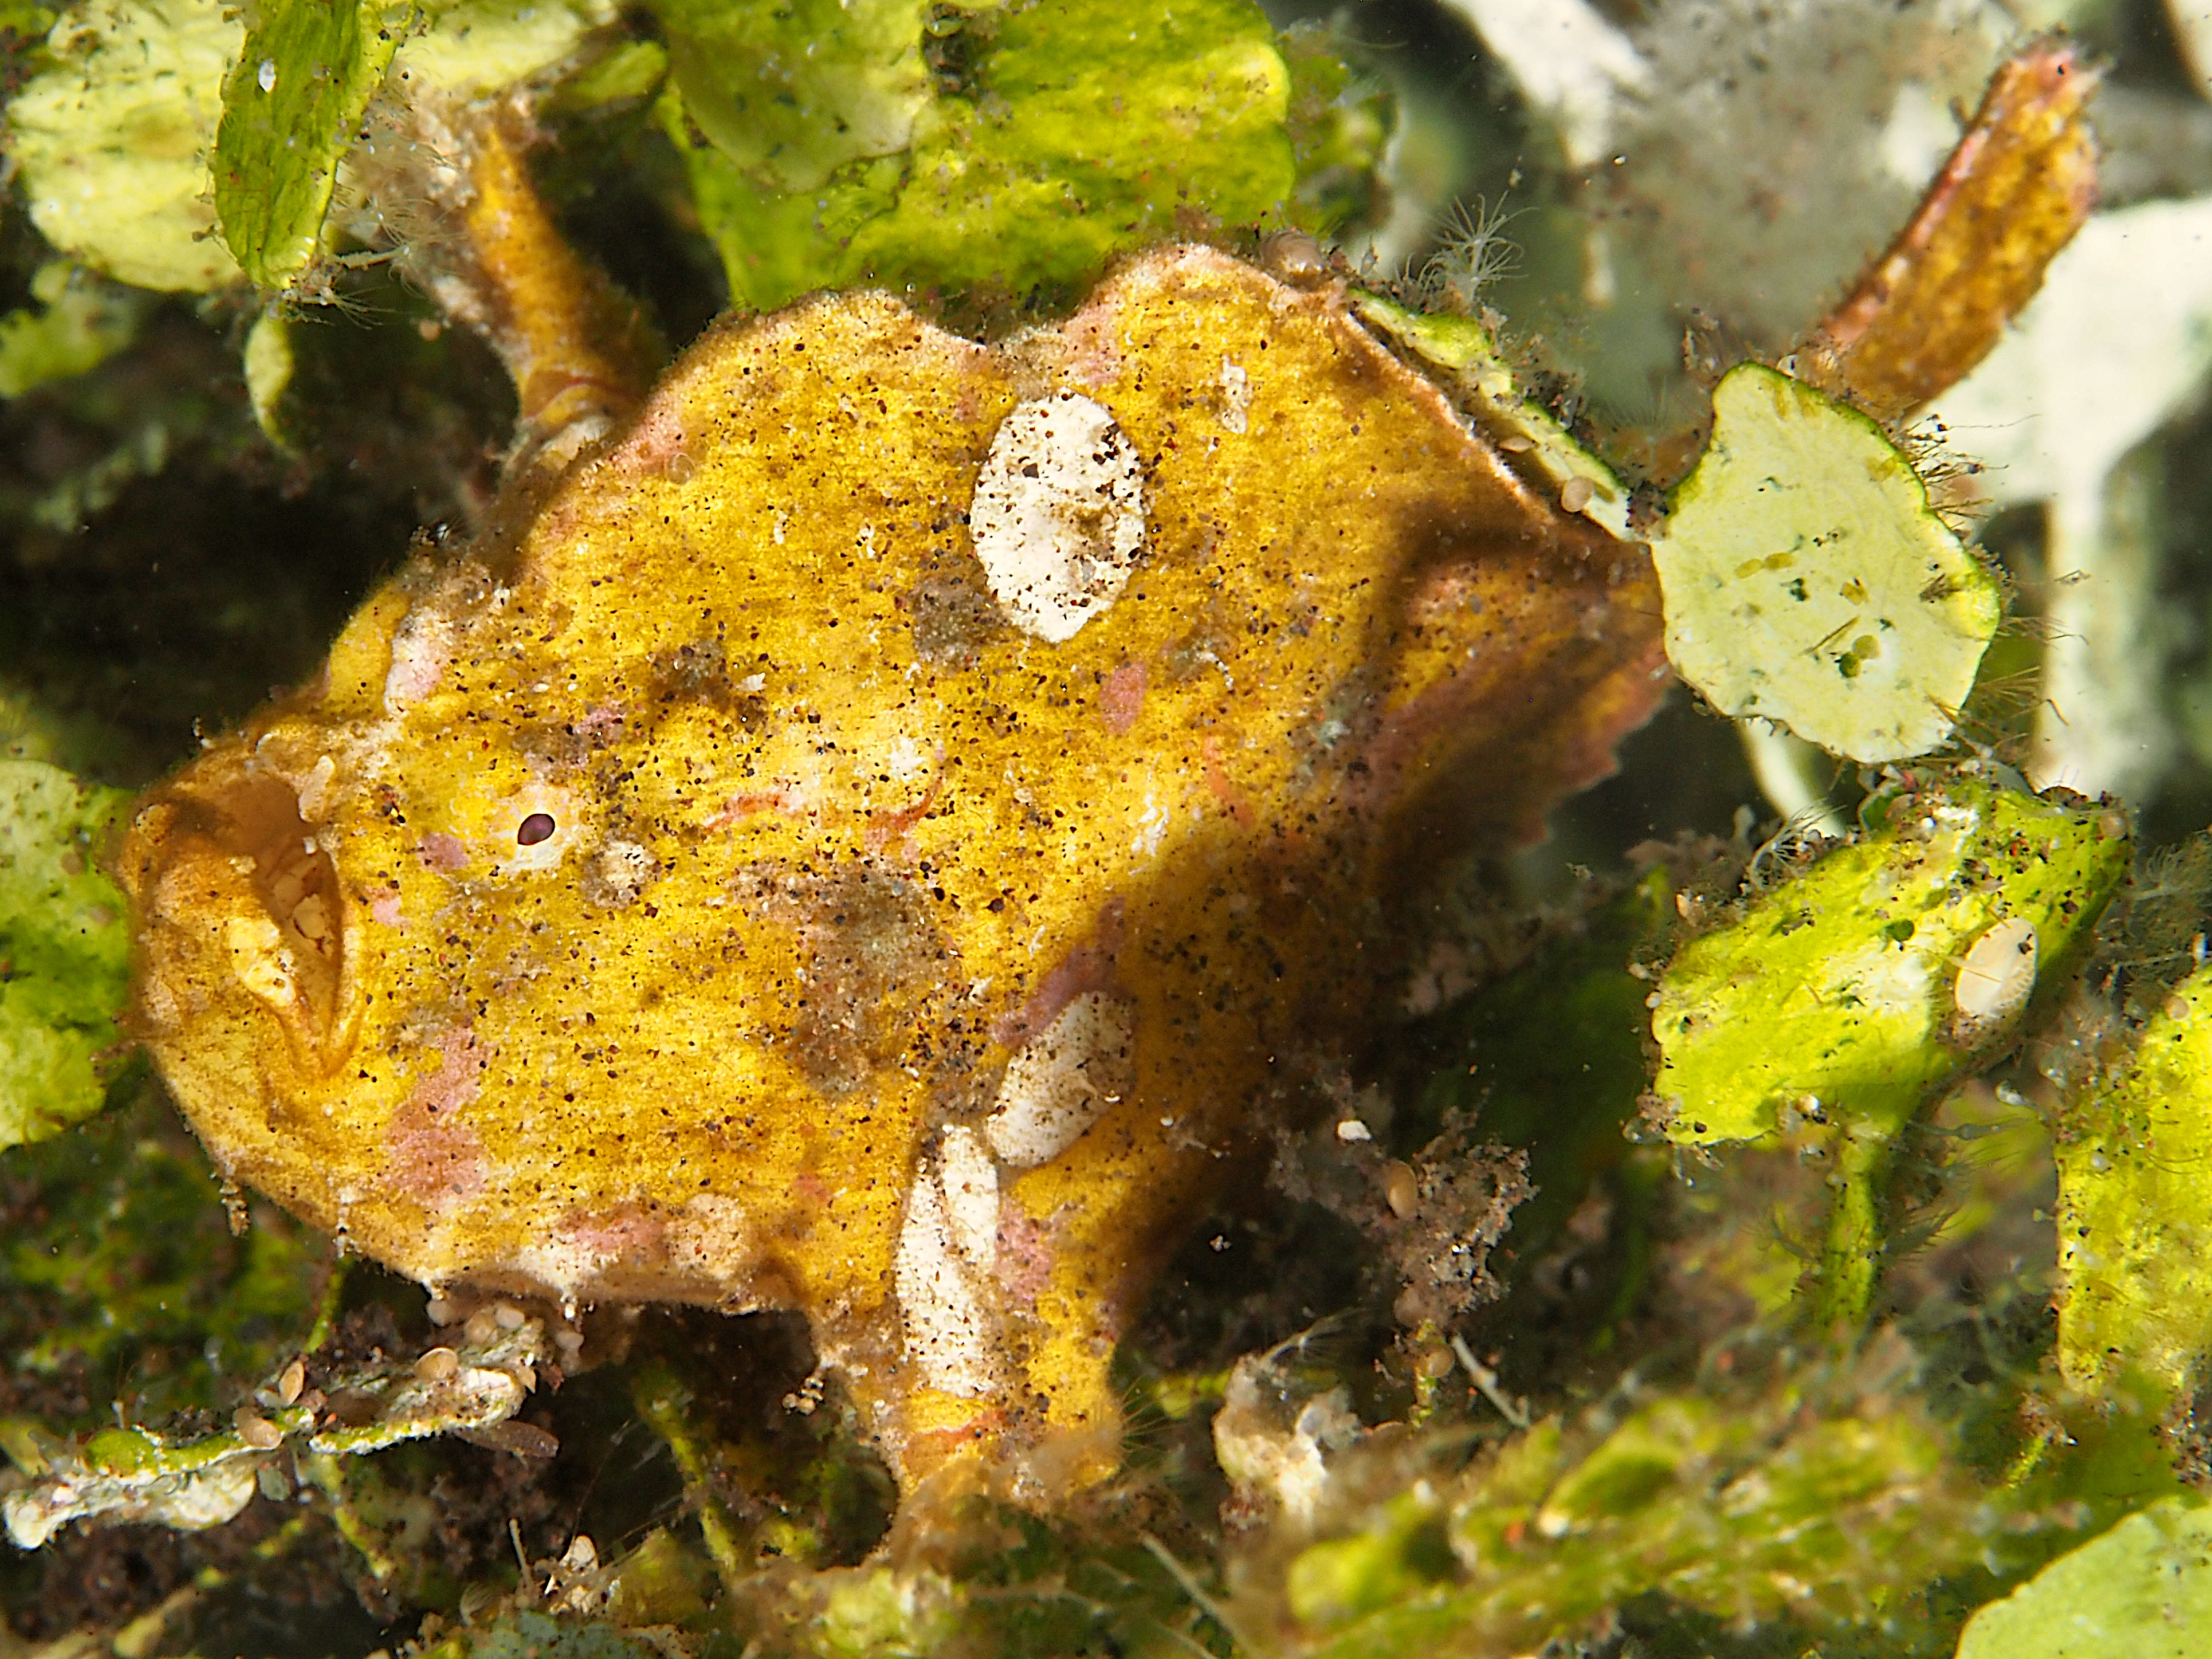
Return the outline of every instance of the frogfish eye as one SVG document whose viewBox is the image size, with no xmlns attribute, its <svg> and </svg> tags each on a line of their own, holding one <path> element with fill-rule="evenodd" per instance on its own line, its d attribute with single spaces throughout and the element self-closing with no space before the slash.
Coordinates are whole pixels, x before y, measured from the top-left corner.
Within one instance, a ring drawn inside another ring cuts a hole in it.
<svg viewBox="0 0 2212 1659">
<path fill-rule="evenodd" d="M 556 832 L 556 822 L 550 815 L 542 811 L 531 813 L 522 820 L 517 830 L 516 840 L 519 845 L 526 848 L 537 845 L 550 838 Z"/>
</svg>

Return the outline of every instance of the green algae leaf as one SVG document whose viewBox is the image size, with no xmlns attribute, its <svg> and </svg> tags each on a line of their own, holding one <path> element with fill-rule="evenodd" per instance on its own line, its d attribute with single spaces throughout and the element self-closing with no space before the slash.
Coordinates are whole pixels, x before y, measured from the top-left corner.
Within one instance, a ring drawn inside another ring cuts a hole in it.
<svg viewBox="0 0 2212 1659">
<path fill-rule="evenodd" d="M 58 712 L 46 699 L 4 675 L 0 675 L 0 760 L 40 760 L 72 771 L 114 774 L 130 769 L 128 744 L 115 730 L 90 714 Z"/>
<path fill-rule="evenodd" d="M 1340 53 L 1335 31 L 1326 26 L 1305 21 L 1284 30 L 1278 44 L 1291 82 L 1286 121 L 1297 176 L 1291 216 L 1300 226 L 1323 235 L 1378 222 L 1387 210 L 1387 193 L 1380 179 L 1380 167 L 1395 125 L 1395 101 L 1384 83 L 1362 76 Z"/>
<path fill-rule="evenodd" d="M 1889 803 L 1886 829 L 1837 849 L 1755 900 L 1738 920 L 1687 943 L 1664 972 L 1650 1024 L 1663 1059 L 1654 1091 L 1673 1111 L 1667 1133 L 1679 1144 L 1771 1140 L 1786 1109 L 1885 1137 L 1903 1126 L 1932 1091 L 2013 1037 L 2033 993 L 2061 982 L 2130 866 L 2130 846 L 2124 818 L 2077 799 L 2043 798 L 1985 782 L 1964 769 L 1927 778 Z"/>
<path fill-rule="evenodd" d="M 1527 1152 L 1532 1194 L 1512 1211 L 1511 1239 L 1516 1252 L 1525 1257 L 1541 1249 L 1564 1225 L 1599 1173 L 1619 1166 L 1631 1150 L 1622 1133 L 1648 1081 L 1644 1039 L 1650 985 L 1629 970 L 1637 951 L 1665 937 L 1676 915 L 1666 873 L 1655 869 L 1628 890 L 1598 906 L 1538 944 L 1521 965 L 1460 997 L 1424 1022 L 1408 1048 L 1419 1133 L 1438 1130 L 1455 1112 L 1477 1123 L 1483 1140 Z"/>
<path fill-rule="evenodd" d="M 934 1511 L 927 1528 L 934 1550 L 924 1561 L 791 1571 L 775 1566 L 744 1576 L 716 1610 L 753 1652 L 831 1659 L 953 1659 L 957 1656 L 1059 1656 L 1126 1654 L 1150 1658 L 1224 1653 L 1225 1642 L 1205 1643 L 1203 1617 L 1156 1555 L 1131 1540 L 1128 1528 L 1099 1521 L 1052 1522 L 998 1502 Z"/>
<path fill-rule="evenodd" d="M 1724 714 L 1764 716 L 1836 754 L 1873 763 L 1924 754 L 1946 740 L 2002 613 L 2001 588 L 1929 507 L 1924 483 L 1875 422 L 1764 365 L 1745 363 L 1730 371 L 1714 391 L 1715 434 L 1652 542 L 1665 606 L 1668 654 L 1680 673 Z"/>
<path fill-rule="evenodd" d="M 19 0 L 5 0 L 0 6 L 0 29 L 20 38 L 41 37 L 50 31 L 58 15 L 57 8 Z"/>
<path fill-rule="evenodd" d="M 931 33 L 925 61 L 941 65 L 918 106 L 902 92 L 861 112 L 822 104 L 824 85 L 856 98 L 871 74 L 889 78 L 884 37 L 839 34 L 840 42 L 866 57 L 834 84 L 817 64 L 792 96 L 853 131 L 769 143 L 748 135 L 718 143 L 728 106 L 693 107 L 678 14 L 670 13 L 675 78 L 659 105 L 661 124 L 686 159 L 700 220 L 720 250 L 736 304 L 769 310 L 811 289 L 872 283 L 896 288 L 947 288 L 1023 297 L 1043 288 L 1070 292 L 1093 276 L 1113 253 L 1216 222 L 1249 225 L 1284 210 L 1297 176 L 1286 123 L 1290 80 L 1263 13 L 1249 1 L 1044 0 L 1043 3 L 968 15 L 954 33 Z M 733 86 L 779 72 L 763 55 L 719 67 L 722 83 Z M 915 8 L 914 47 L 922 53 L 924 21 Z M 903 127 L 910 130 L 900 149 L 878 153 Z M 885 26 L 891 11 L 870 9 L 864 15 Z M 789 185 L 827 164 L 817 184 Z"/>
<path fill-rule="evenodd" d="M 1905 1388 L 1911 1358 L 1893 1338 L 1875 1345 L 1854 1389 L 1817 1376 L 1778 1375 L 1756 1395 L 1646 1391 L 1613 1424 L 1540 1422 L 1449 1480 L 1413 1482 L 1365 1513 L 1358 1531 L 1309 1545 L 1286 1565 L 1283 1603 L 1315 1643 L 1294 1650 L 1337 1659 L 1419 1659 L 1432 1652 L 1526 1653 L 1573 1636 L 1609 1610 L 1652 1593 L 1740 1627 L 1785 1617 L 1808 1626 L 1873 1624 L 1920 1587 L 1979 1559 L 1978 1488 L 1946 1452 L 1950 1432 Z"/>
<path fill-rule="evenodd" d="M 2192 1496 L 2166 1498 L 2129 1517 L 2094 1540 L 2055 1561 L 2013 1594 L 1979 1610 L 1964 1628 L 1956 1659 L 2190 1659 L 2212 1650 L 2212 1511 Z"/>
<path fill-rule="evenodd" d="M 0 398 L 15 398 L 43 384 L 85 374 L 134 342 L 144 309 L 137 296 L 88 281 L 75 280 L 76 270 L 69 262 L 56 260 L 40 267 L 30 285 L 38 307 L 18 308 L 0 317 Z"/>
<path fill-rule="evenodd" d="M 1408 1600 L 1450 1578 L 1455 1563 L 1446 1535 L 1442 1506 L 1434 1492 L 1416 1487 L 1376 1506 L 1360 1533 L 1311 1545 L 1290 1562 L 1284 1589 L 1291 1613 L 1303 1624 L 1324 1627 L 1374 1613 Z"/>
<path fill-rule="evenodd" d="M 125 807 L 127 793 L 82 784 L 56 767 L 33 761 L 0 761 L 0 1148 L 47 1139 L 98 1111 L 108 1089 L 101 1061 L 122 1040 L 115 1018 L 127 995 L 129 934 L 123 896 L 95 864 L 95 842 Z"/>
<path fill-rule="evenodd" d="M 419 7 L 407 0 L 272 0 L 248 35 L 222 88 L 223 110 L 213 166 L 214 200 L 224 240 L 246 276 L 264 287 L 282 288 L 299 276 L 316 254 L 343 157 L 355 141 L 362 114 L 397 64 L 395 83 L 404 90 L 468 100 L 525 82 L 570 56 L 589 30 L 611 20 L 612 8 L 602 0 L 468 0 Z"/>
<path fill-rule="evenodd" d="M 613 1625 L 595 1621 L 558 1619 L 537 1612 L 518 1611 L 506 1614 L 483 1629 L 463 1629 L 437 1645 L 423 1649 L 424 1659 L 659 1659 L 664 1646 L 627 1635 Z"/>
<path fill-rule="evenodd" d="M 328 1243 L 263 1204 L 253 1204 L 252 1230 L 235 1236 L 204 1154 L 155 1090 L 143 1088 L 73 1133 L 6 1153 L 8 1183 L 0 1203 L 0 1349 L 9 1354 L 16 1380 L 55 1378 L 52 1397 L 77 1403 L 43 1408 L 70 1414 L 48 1426 L 78 1432 L 112 1421 L 108 1390 L 127 1382 L 126 1413 L 137 1421 L 160 1423 L 179 1413 L 236 1404 L 236 1377 L 258 1378 L 281 1366 L 309 1328 L 328 1263 Z"/>
<path fill-rule="evenodd" d="M 224 72 L 236 58 L 245 29 L 222 0 L 82 0 L 56 23 L 47 43 L 55 64 L 27 82 L 6 108 L 8 149 L 21 171 L 33 221 L 51 243 L 123 283 L 161 290 L 206 291 L 236 280 L 238 268 L 214 232 L 206 154 L 216 134 Z"/>
<path fill-rule="evenodd" d="M 213 163 L 214 202 L 223 240 L 247 277 L 264 287 L 283 287 L 300 274 L 314 256 L 336 182 L 338 161 L 354 140 L 356 125 L 380 84 L 412 14 L 411 5 L 379 0 L 267 0 L 222 88 L 222 111 Z"/>
<path fill-rule="evenodd" d="M 471 100 L 526 82 L 564 63 L 582 46 L 589 32 L 612 22 L 617 10 L 611 0 L 434 0 L 422 8 L 428 26 L 403 42 L 394 61 L 393 79 L 406 92 L 427 88 L 452 98 Z"/>
<path fill-rule="evenodd" d="M 862 1656 L 933 1652 L 945 1644 L 958 1606 L 957 1592 L 950 1582 L 933 1572 L 900 1573 L 887 1568 L 865 1568 L 836 1575 L 824 1596 L 811 1648 L 826 1659 L 861 1659 Z"/>
<path fill-rule="evenodd" d="M 800 0 L 775 7 L 731 4 L 728 0 L 656 0 L 654 9 L 668 34 L 670 69 L 689 116 L 731 165 L 778 191 L 819 187 L 836 169 L 857 159 L 899 154 L 909 147 L 917 118 L 930 101 L 934 84 L 922 50 L 931 8 L 927 0 Z"/>
<path fill-rule="evenodd" d="M 659 41 L 634 40 L 619 46 L 563 79 L 540 106 L 541 116 L 557 117 L 577 114 L 611 105 L 638 102 L 657 93 L 668 71 L 667 51 Z"/>
<path fill-rule="evenodd" d="M 38 1549 L 70 1521 L 92 1517 L 159 1524 L 179 1530 L 200 1530 L 234 1520 L 256 1493 L 258 1462 L 233 1436 L 223 1436 L 228 1455 L 217 1455 L 207 1445 L 172 1446 L 162 1437 L 118 1427 L 94 1436 L 81 1460 L 64 1453 L 46 1455 L 50 1473 L 40 1486 L 0 1496 L 0 1517 L 10 1541 L 21 1550 Z"/>
<path fill-rule="evenodd" d="M 2204 1178 L 2212 1153 L 2212 968 L 2199 969 L 2166 997 L 2127 1060 L 2089 1085 L 2084 1100 L 2069 1103 L 2058 1146 L 2061 1295 L 2057 1348 L 2062 1371 L 2076 1386 L 2105 1389 L 2140 1381 L 2169 1398 L 2197 1382 L 2203 1357 L 2212 1346 L 2212 1187 Z"/>
<path fill-rule="evenodd" d="M 1560 421 L 1522 391 L 1488 325 L 1473 317 L 1447 313 L 1419 313 L 1370 292 L 1355 295 L 1354 308 L 1361 319 L 1432 370 L 1443 370 L 1462 406 L 1474 415 L 1487 435 L 1559 493 L 1562 502 L 1624 539 L 1639 539 L 1628 522 L 1629 491 L 1610 468 L 1577 441 Z"/>
<path fill-rule="evenodd" d="M 242 376 L 257 424 L 271 442 L 280 448 L 291 447 L 283 428 L 283 405 L 298 368 L 289 320 L 273 311 L 258 318 L 248 332 L 241 355 Z"/>
<path fill-rule="evenodd" d="M 553 1354 L 542 1320 L 525 1320 L 510 1333 L 487 1318 L 479 1332 L 464 1332 L 453 1347 L 440 1349 L 442 1367 L 383 1357 L 325 1374 L 321 1386 L 349 1402 L 344 1421 L 319 1410 L 314 1395 L 284 1400 L 271 1379 L 226 1429 L 182 1437 L 120 1425 L 94 1433 L 78 1450 L 59 1443 L 37 1444 L 41 1468 L 35 1479 L 0 1497 L 0 1512 L 11 1540 L 23 1549 L 37 1548 L 71 1521 L 94 1518 L 149 1522 L 191 1531 L 233 1519 L 256 1489 L 258 1471 L 288 1445 L 310 1456 L 360 1455 L 438 1434 L 461 1433 L 507 1449 L 550 1455 L 541 1431 L 509 1424 Z"/>
</svg>

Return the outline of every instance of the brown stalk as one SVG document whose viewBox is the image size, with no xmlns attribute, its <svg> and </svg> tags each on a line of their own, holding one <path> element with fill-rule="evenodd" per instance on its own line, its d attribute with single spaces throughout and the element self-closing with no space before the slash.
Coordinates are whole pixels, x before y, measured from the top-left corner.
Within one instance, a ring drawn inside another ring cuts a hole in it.
<svg viewBox="0 0 2212 1659">
<path fill-rule="evenodd" d="M 2062 40 L 2034 41 L 1998 69 L 1972 121 L 1904 230 L 1797 353 L 1800 378 L 1856 402 L 1879 420 L 1894 421 L 1934 398 L 1965 376 L 1996 343 L 2006 324 L 2038 292 L 2049 262 L 2076 233 L 2096 203 L 2097 144 L 2084 112 L 2100 76 Z"/>
</svg>

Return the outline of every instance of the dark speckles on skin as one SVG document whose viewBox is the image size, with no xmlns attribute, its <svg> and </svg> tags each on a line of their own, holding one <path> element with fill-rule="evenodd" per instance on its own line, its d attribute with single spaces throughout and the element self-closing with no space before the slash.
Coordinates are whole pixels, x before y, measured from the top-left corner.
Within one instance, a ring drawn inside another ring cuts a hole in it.
<svg viewBox="0 0 2212 1659">
<path fill-rule="evenodd" d="M 981 569 L 954 569 L 925 577 L 906 596 L 915 654 L 925 662 L 956 665 L 968 663 L 991 637 L 1006 625 L 983 582 Z"/>
<path fill-rule="evenodd" d="M 659 860 L 641 843 L 613 838 L 586 862 L 580 877 L 579 889 L 587 903 L 604 908 L 622 908 L 635 903 L 662 872 Z"/>
<path fill-rule="evenodd" d="M 864 1087 L 877 1071 L 900 1062 L 914 1035 L 933 1024 L 924 1011 L 944 998 L 951 952 L 930 915 L 930 895 L 922 885 L 880 860 L 864 858 L 827 872 L 778 863 L 757 864 L 738 876 L 735 896 L 753 913 L 791 927 L 799 940 L 805 981 L 788 1011 L 791 1056 L 809 1081 L 829 1096 L 844 1096 Z"/>
<path fill-rule="evenodd" d="M 744 690 L 730 672 L 726 647 L 720 637 L 705 637 L 653 655 L 647 683 L 648 702 L 662 708 L 682 703 L 702 703 L 733 716 L 744 726 L 757 725 L 765 714 L 765 701 L 756 693 Z"/>
</svg>

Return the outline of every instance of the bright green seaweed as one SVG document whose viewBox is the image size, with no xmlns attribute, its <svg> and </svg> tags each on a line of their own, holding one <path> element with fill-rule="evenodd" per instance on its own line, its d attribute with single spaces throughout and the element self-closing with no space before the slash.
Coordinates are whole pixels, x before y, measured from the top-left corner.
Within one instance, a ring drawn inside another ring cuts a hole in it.
<svg viewBox="0 0 2212 1659">
<path fill-rule="evenodd" d="M 2079 799 L 2036 797 L 1963 769 L 1911 775 L 1875 803 L 1883 827 L 1835 849 L 1753 898 L 1740 917 L 1687 944 L 1670 963 L 1653 1003 L 1651 1030 L 1663 1057 L 1653 1090 L 1671 1139 L 1682 1145 L 1774 1141 L 1785 1129 L 1827 1125 L 1839 1180 L 1814 1308 L 1825 1318 L 1863 1317 L 1882 1252 L 1881 1194 L 1893 1139 L 1945 1085 L 1974 1070 L 2013 1041 L 2034 999 L 2064 985 L 2132 860 L 2126 816 Z"/>
<path fill-rule="evenodd" d="M 1299 175 L 1287 131 L 1291 80 L 1263 14 L 1248 0 L 1199 0 L 1175 6 L 1072 0 L 961 14 L 932 25 L 910 1 L 860 8 L 828 40 L 838 58 L 794 70 L 783 28 L 709 5 L 665 5 L 674 76 L 659 106 L 661 124 L 684 155 L 702 222 L 720 250 L 735 303 L 769 310 L 813 289 L 872 283 L 902 289 L 972 289 L 1013 295 L 1079 289 L 1114 252 L 1212 224 L 1243 225 L 1288 213 Z M 769 87 L 767 127 L 738 126 L 734 88 Z"/>
<path fill-rule="evenodd" d="M 2200 969 L 2166 997 L 2129 1054 L 2070 1103 L 2057 1152 L 2061 1196 L 2058 1233 L 2064 1294 L 2060 1304 L 2057 1356 L 2069 1380 L 2087 1388 L 2112 1388 L 2138 1377 L 2166 1400 L 2200 1382 L 2203 1357 L 2212 1346 L 2212 1188 L 2204 1176 L 2212 1152 L 2212 969 Z"/>
<path fill-rule="evenodd" d="M 212 171 L 215 204 L 225 243 L 248 278 L 265 287 L 283 287 L 303 270 L 315 253 L 337 179 L 338 165 L 413 16 L 412 5 L 368 0 L 332 4 L 325 0 L 270 0 L 246 35 L 240 57 L 226 76 Z"/>
<path fill-rule="evenodd" d="M 126 994 L 130 935 L 122 894 L 98 866 L 104 838 L 130 799 L 125 792 L 83 784 L 58 769 L 36 761 L 0 760 L 0 1149 L 56 1135 L 100 1109 L 125 1044 L 115 1018 Z"/>
</svg>

